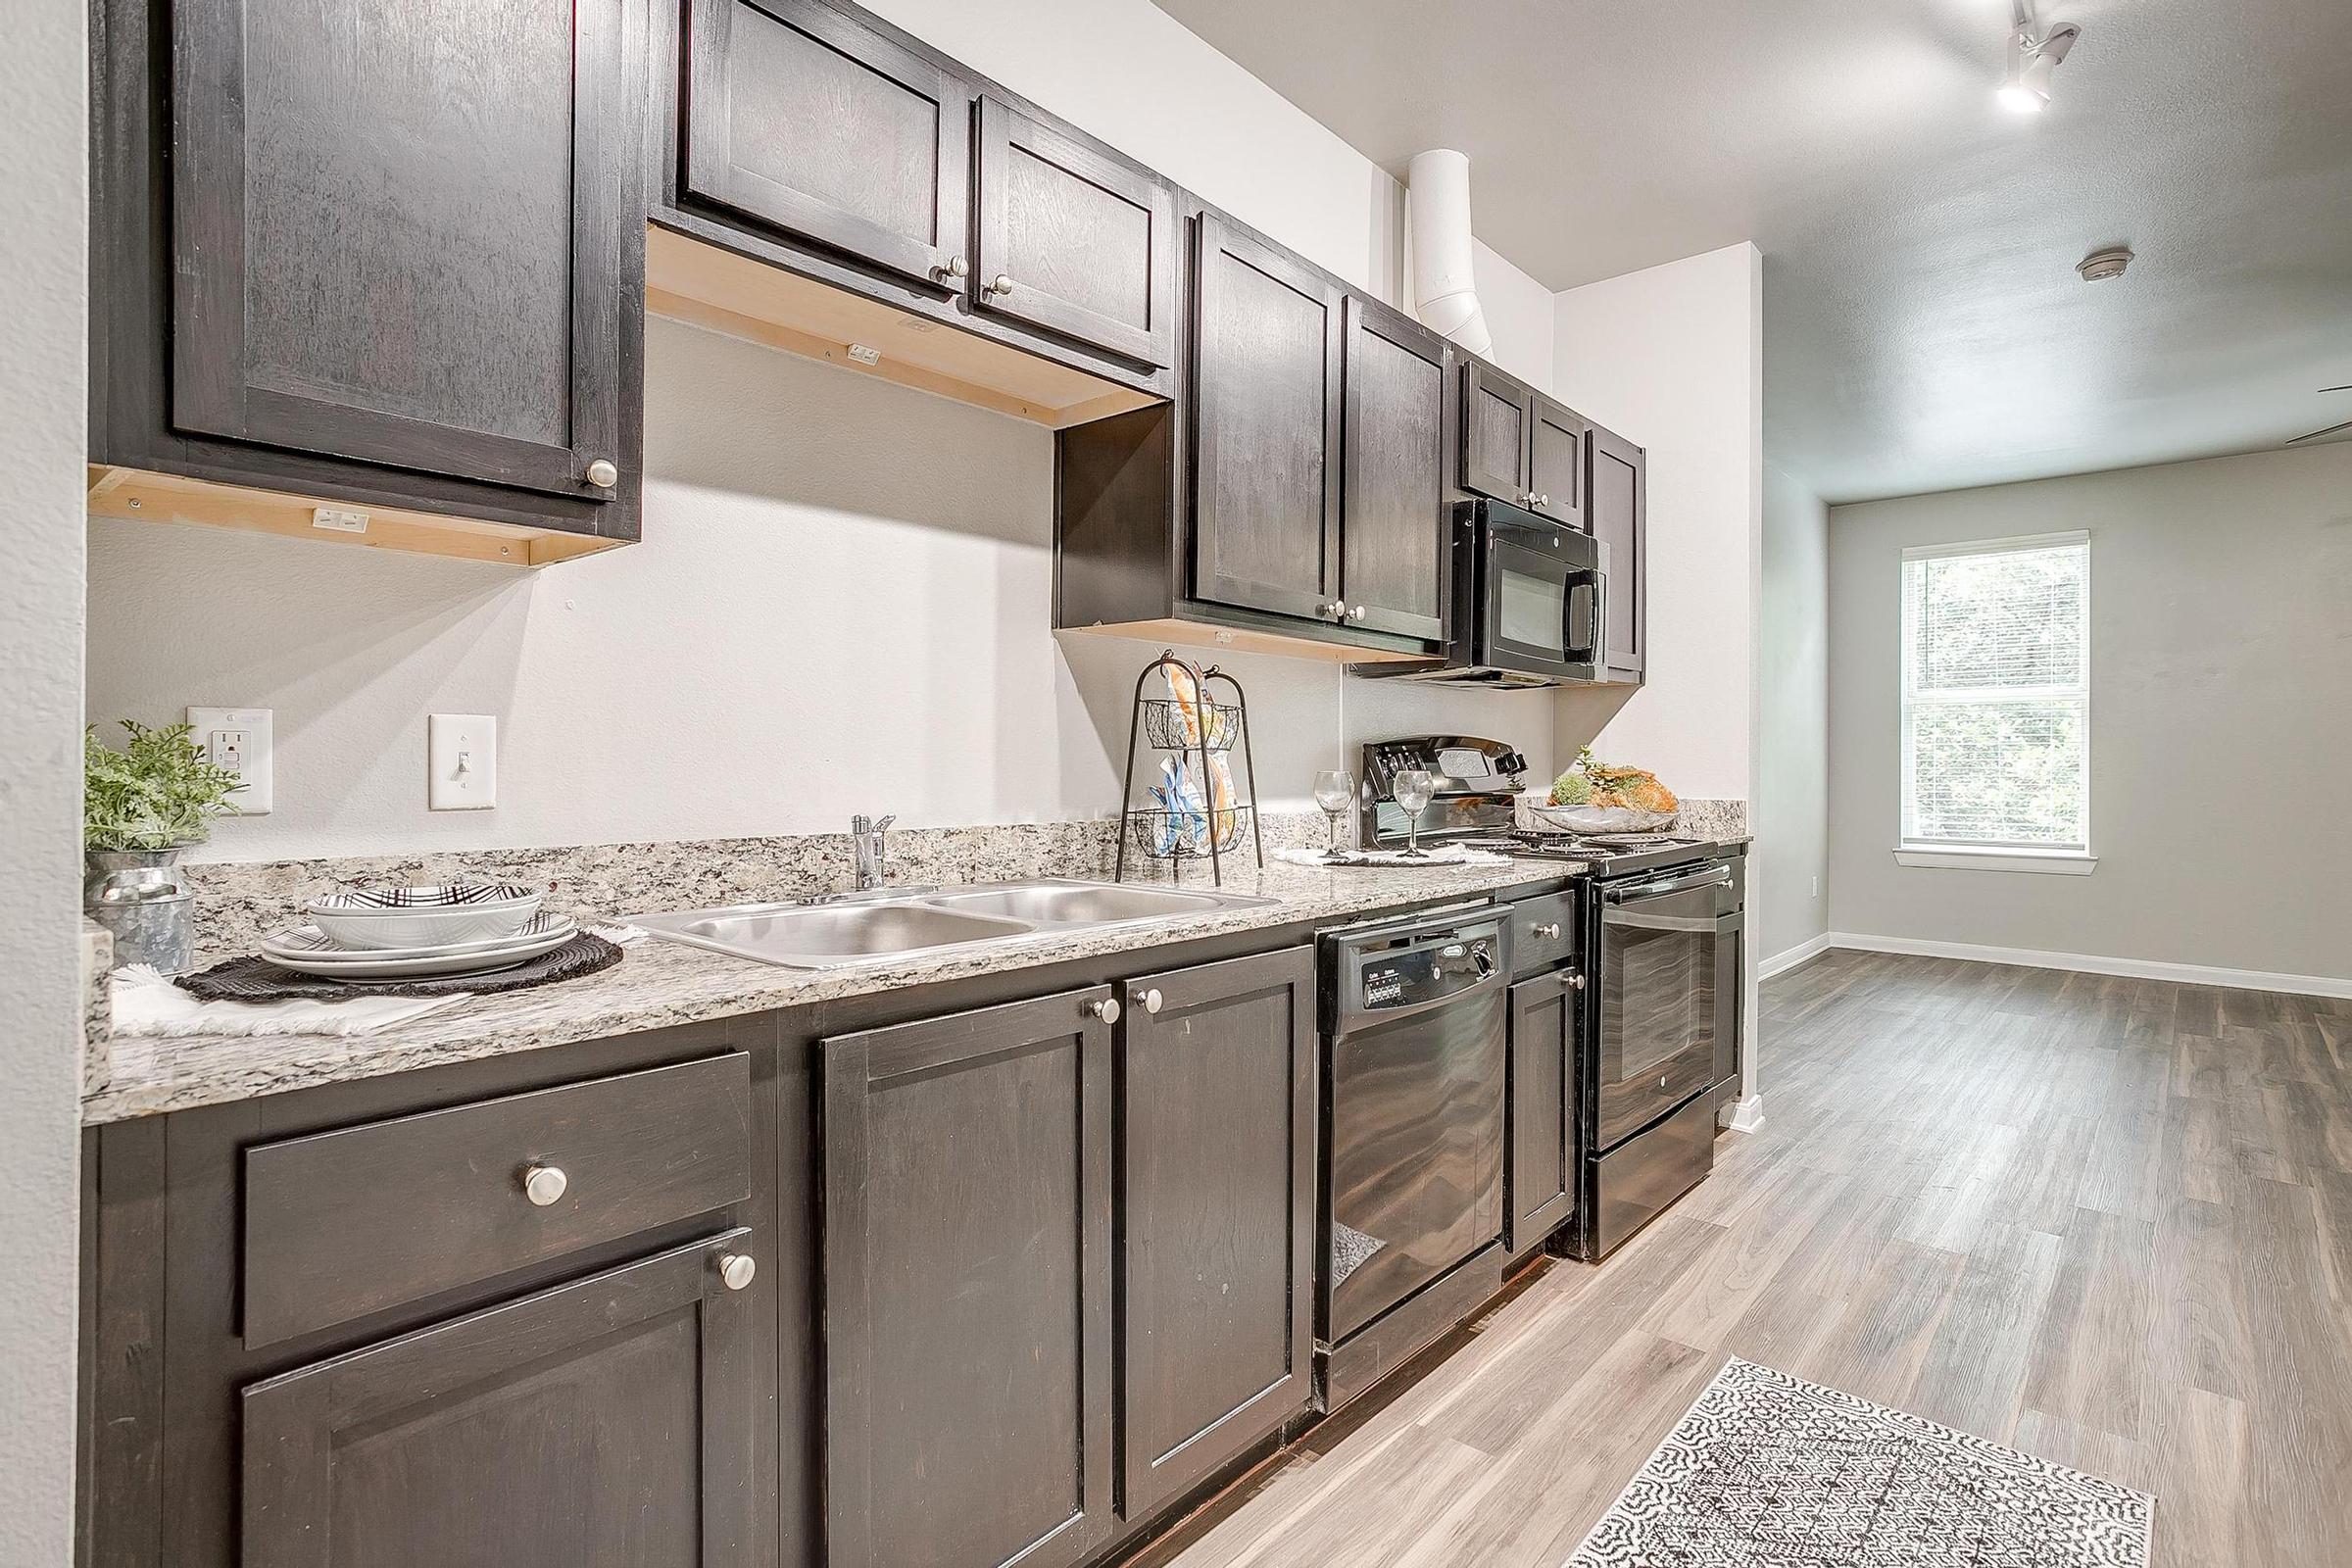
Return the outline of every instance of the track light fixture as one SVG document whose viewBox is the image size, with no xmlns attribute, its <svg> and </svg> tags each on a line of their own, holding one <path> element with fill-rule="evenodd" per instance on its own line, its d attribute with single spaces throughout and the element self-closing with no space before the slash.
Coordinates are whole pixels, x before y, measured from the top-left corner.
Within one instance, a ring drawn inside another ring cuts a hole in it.
<svg viewBox="0 0 2352 1568">
<path fill-rule="evenodd" d="M 2072 23 L 2046 27 L 2034 15 L 2032 0 L 2013 0 L 2013 25 L 2008 42 L 2008 66 L 2005 79 L 1996 96 L 2001 105 L 2019 114 L 2037 114 L 2049 104 L 2053 74 L 2081 35 L 2081 28 Z"/>
</svg>

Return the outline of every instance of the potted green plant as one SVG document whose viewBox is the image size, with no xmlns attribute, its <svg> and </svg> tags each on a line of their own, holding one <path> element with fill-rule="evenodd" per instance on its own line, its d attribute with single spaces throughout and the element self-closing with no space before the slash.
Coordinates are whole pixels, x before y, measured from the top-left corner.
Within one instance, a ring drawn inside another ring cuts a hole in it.
<svg viewBox="0 0 2352 1568">
<path fill-rule="evenodd" d="M 125 719 L 120 723 L 129 739 L 122 752 L 102 744 L 93 725 L 85 734 L 84 825 L 86 911 L 113 933 L 117 963 L 148 963 L 168 976 L 188 970 L 193 958 L 192 888 L 175 865 L 183 850 L 208 838 L 211 818 L 231 810 L 227 797 L 242 786 L 239 775 L 217 766 L 191 739 L 191 726 L 184 723 L 153 728 Z"/>
</svg>

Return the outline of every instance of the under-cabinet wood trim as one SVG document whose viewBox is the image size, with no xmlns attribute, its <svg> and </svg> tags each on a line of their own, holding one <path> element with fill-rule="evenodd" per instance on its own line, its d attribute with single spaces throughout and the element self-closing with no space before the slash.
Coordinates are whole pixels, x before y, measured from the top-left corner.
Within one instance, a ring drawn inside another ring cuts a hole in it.
<svg viewBox="0 0 2352 1568">
<path fill-rule="evenodd" d="M 1170 617 L 1135 621 L 1059 627 L 1063 631 L 1120 637 L 1134 640 L 1343 663 L 1430 662 L 1427 652 L 1402 652 L 1351 643 L 1334 643 Z"/>
<path fill-rule="evenodd" d="M 1163 401 L 1157 397 L 653 224 L 647 233 L 647 312 L 1058 430 Z M 872 364 L 853 355 L 853 344 L 878 352 Z"/>
<path fill-rule="evenodd" d="M 542 566 L 628 544 L 635 540 L 581 534 L 266 490 L 185 476 L 93 464 L 86 469 L 86 504 L 89 516 L 162 523 L 192 524 L 519 566 Z M 366 514 L 364 533 L 317 526 L 313 512 L 320 507 Z"/>
</svg>

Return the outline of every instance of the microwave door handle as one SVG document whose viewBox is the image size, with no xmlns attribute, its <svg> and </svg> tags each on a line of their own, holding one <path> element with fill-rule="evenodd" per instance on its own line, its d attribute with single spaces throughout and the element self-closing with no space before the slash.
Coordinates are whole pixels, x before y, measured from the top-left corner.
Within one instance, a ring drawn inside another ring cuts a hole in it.
<svg viewBox="0 0 2352 1568">
<path fill-rule="evenodd" d="M 1566 657 L 1570 662 L 1597 664 L 1601 662 L 1604 637 L 1604 579 L 1597 570 L 1581 570 L 1572 576 L 1572 587 L 1582 587 L 1590 594 L 1590 644 L 1578 646 L 1571 641 L 1573 631 L 1564 626 L 1563 637 Z M 1566 602 L 1570 606 L 1569 618 L 1573 619 L 1572 608 L 1574 596 L 1572 591 Z"/>
</svg>

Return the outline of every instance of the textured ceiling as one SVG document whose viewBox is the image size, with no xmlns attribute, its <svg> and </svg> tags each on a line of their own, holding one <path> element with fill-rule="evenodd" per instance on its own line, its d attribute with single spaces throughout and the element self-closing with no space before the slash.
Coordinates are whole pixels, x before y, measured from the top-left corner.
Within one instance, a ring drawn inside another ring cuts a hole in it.
<svg viewBox="0 0 2352 1568">
<path fill-rule="evenodd" d="M 2352 0 L 2074 0 L 2045 7 L 2045 19 L 2083 26 L 2045 115 L 2022 119 L 1996 107 L 2009 0 L 1158 0 L 1167 11 L 1395 173 L 1422 147 L 1451 145 L 1472 157 L 1476 230 L 1484 240 L 1555 290 L 1752 238 L 1765 253 L 1767 455 L 1836 502 L 2260 449 L 2352 416 L 2352 394 L 2317 390 L 2352 380 Z M 2086 252 L 2118 242 L 2139 254 L 2125 280 L 2086 286 L 2072 270 Z"/>
</svg>

